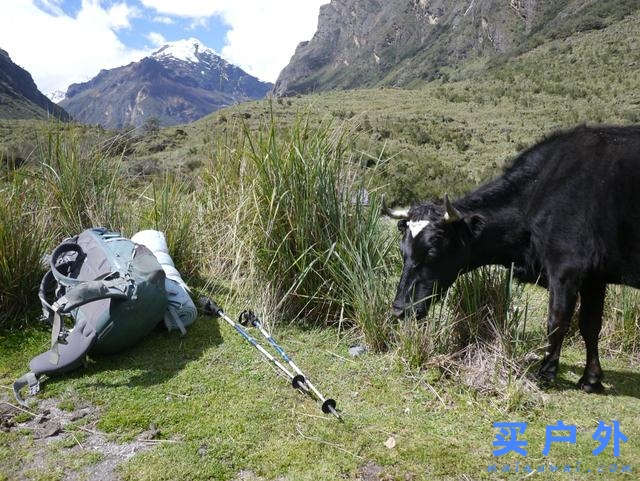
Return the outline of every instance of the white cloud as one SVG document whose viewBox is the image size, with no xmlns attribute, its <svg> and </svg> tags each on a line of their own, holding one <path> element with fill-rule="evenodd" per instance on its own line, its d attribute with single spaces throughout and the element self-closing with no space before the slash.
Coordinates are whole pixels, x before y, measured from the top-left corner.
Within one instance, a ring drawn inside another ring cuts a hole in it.
<svg viewBox="0 0 640 481">
<path fill-rule="evenodd" d="M 156 16 L 153 20 L 154 23 L 159 23 L 167 25 L 170 25 L 174 23 L 173 19 L 167 16 Z"/>
<path fill-rule="evenodd" d="M 20 0 L 3 3 L 3 13 L 0 17 L 0 47 L 8 51 L 13 60 L 32 74 L 40 90 L 46 93 L 66 89 L 71 83 L 88 80 L 97 74 L 101 69 L 119 66 L 141 58 L 150 52 L 126 47 L 118 38 L 116 31 L 130 27 L 130 20 L 141 13 L 123 2 L 113 4 L 107 8 L 102 6 L 99 0 L 82 0 L 81 8 L 75 18 L 56 10 L 60 0 L 40 0 L 48 7 L 46 12 L 37 7 L 33 0 Z"/>
<path fill-rule="evenodd" d="M 167 40 L 165 38 L 162 34 L 156 32 L 152 32 L 147 35 L 147 39 L 152 43 L 152 45 L 159 47 L 167 44 Z"/>
<path fill-rule="evenodd" d="M 60 6 L 63 0 L 35 0 L 36 5 L 45 10 L 56 15 L 60 15 L 64 13 L 63 12 Z"/>
<path fill-rule="evenodd" d="M 197 18 L 192 18 L 192 20 L 189 26 L 189 30 L 194 30 L 198 28 L 206 28 L 209 22 L 209 18 L 207 17 L 195 17 Z"/>
<path fill-rule="evenodd" d="M 299 42 L 310 39 L 315 33 L 320 5 L 326 4 L 330 0 L 206 0 L 140 0 L 144 5 L 154 9 L 161 14 L 190 18 L 197 22 L 205 20 L 214 15 L 219 15 L 230 26 L 224 46 L 221 53 L 224 58 L 263 80 L 275 81 L 281 69 L 287 65 Z"/>
</svg>

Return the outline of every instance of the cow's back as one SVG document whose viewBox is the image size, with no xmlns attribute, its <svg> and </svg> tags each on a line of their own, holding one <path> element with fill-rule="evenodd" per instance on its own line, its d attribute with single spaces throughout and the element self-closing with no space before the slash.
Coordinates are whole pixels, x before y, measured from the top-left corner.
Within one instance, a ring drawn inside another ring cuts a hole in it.
<svg viewBox="0 0 640 481">
<path fill-rule="evenodd" d="M 559 264 L 560 268 L 576 269 L 601 275 L 609 282 L 621 282 L 640 287 L 640 127 L 580 127 L 572 131 L 558 134 L 542 142 L 525 153 L 520 161 L 521 167 L 536 173 L 530 177 L 521 206 L 524 216 L 529 225 L 533 247 L 544 264 Z"/>
</svg>

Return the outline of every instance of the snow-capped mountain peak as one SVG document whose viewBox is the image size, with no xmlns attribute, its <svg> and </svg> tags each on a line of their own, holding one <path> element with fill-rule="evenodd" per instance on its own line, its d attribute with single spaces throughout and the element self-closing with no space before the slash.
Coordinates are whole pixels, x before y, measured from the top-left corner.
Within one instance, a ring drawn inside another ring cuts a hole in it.
<svg viewBox="0 0 640 481">
<path fill-rule="evenodd" d="M 245 101 L 264 98 L 271 89 L 273 84 L 263 82 L 224 60 L 211 49 L 194 37 L 183 40 L 168 43 L 140 61 L 108 70 L 103 70 L 91 80 L 69 86 L 61 105 L 71 113 L 76 120 L 93 124 L 99 124 L 107 128 L 120 128 L 126 125 L 142 125 L 147 118 L 156 117 L 163 126 L 188 123 L 226 106 Z"/>
<path fill-rule="evenodd" d="M 200 62 L 197 54 L 207 53 L 217 55 L 215 51 L 205 46 L 202 42 L 195 38 L 185 39 L 168 43 L 152 54 L 152 58 L 161 58 L 170 57 L 174 59 L 196 63 Z"/>
<path fill-rule="evenodd" d="M 52 102 L 57 104 L 58 103 L 64 99 L 66 95 L 66 92 L 61 90 L 57 90 L 49 92 L 46 95 Z"/>
</svg>

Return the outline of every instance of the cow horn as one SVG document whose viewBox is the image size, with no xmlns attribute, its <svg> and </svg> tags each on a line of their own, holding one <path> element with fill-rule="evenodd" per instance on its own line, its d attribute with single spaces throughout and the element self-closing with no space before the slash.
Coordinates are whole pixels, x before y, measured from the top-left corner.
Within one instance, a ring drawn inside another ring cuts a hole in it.
<svg viewBox="0 0 640 481">
<path fill-rule="evenodd" d="M 403 220 L 407 220 L 409 217 L 409 209 L 405 209 L 395 210 L 389 209 L 386 203 L 384 196 L 382 198 L 382 210 L 383 214 L 393 219 Z"/>
<path fill-rule="evenodd" d="M 454 222 L 461 219 L 461 215 L 459 211 L 452 205 L 449 199 L 448 194 L 445 194 L 444 199 L 445 212 L 444 217 L 445 222 Z"/>
</svg>

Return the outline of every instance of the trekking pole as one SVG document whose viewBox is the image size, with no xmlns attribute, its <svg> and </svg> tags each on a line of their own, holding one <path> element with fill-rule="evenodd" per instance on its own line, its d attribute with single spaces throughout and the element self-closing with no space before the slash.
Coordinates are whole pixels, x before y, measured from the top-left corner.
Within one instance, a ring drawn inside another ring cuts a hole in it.
<svg viewBox="0 0 640 481">
<path fill-rule="evenodd" d="M 291 381 L 293 387 L 299 389 L 305 393 L 309 392 L 304 380 L 301 381 L 298 377 L 293 375 L 290 371 L 261 346 L 251 335 L 247 333 L 243 327 L 228 317 L 222 308 L 217 305 L 213 300 L 204 297 L 199 301 L 204 312 L 215 317 L 220 317 L 226 321 L 231 326 L 247 341 L 261 353 L 263 357 L 280 369 Z"/>
<path fill-rule="evenodd" d="M 318 390 L 308 379 L 301 370 L 286 353 L 284 350 L 266 330 L 263 326 L 261 322 L 252 311 L 243 311 L 240 315 L 240 322 L 245 325 L 251 325 L 259 330 L 269 343 L 278 353 L 282 358 L 296 373 L 295 379 L 297 379 L 300 384 L 304 383 L 315 395 L 322 404 L 321 409 L 326 414 L 333 414 L 338 420 L 342 419 L 336 409 L 336 400 L 329 398 L 325 398 Z"/>
</svg>

